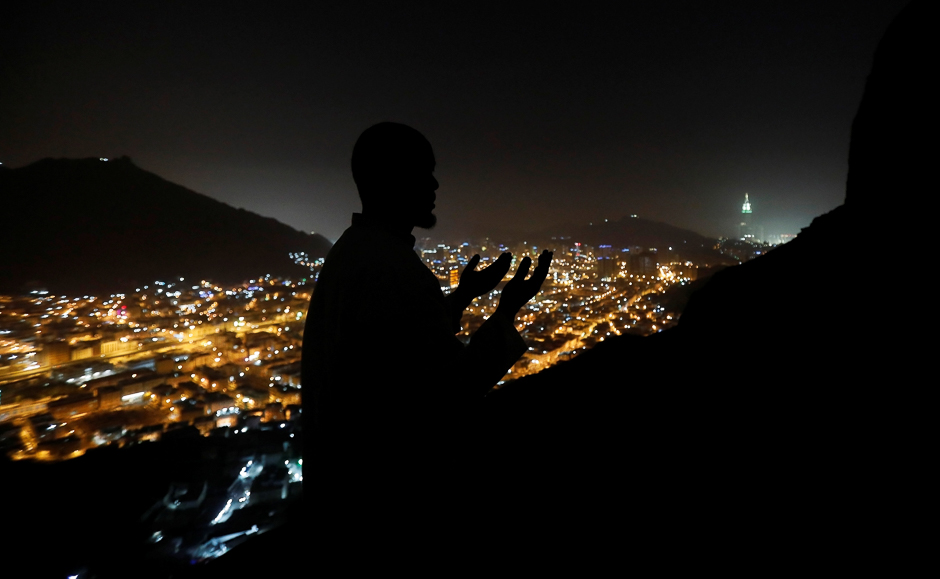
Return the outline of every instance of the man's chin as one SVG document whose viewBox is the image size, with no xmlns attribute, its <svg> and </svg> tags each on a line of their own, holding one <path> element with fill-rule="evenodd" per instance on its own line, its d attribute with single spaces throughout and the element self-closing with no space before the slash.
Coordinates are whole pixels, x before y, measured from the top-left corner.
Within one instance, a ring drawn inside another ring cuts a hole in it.
<svg viewBox="0 0 940 579">
<path fill-rule="evenodd" d="M 420 228 L 430 230 L 436 225 L 437 219 L 433 213 L 429 213 L 419 218 L 415 225 Z"/>
</svg>

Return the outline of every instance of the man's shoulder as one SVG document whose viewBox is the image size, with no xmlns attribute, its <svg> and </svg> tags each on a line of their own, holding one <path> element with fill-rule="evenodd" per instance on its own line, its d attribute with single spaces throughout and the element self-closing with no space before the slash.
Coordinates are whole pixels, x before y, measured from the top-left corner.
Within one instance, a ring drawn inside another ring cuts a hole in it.
<svg viewBox="0 0 940 579">
<path fill-rule="evenodd" d="M 339 253 L 362 246 L 367 240 L 360 228 L 349 226 L 332 246 L 328 256 Z"/>
<path fill-rule="evenodd" d="M 393 242 L 379 233 L 366 228 L 353 226 L 347 229 L 329 251 L 319 277 L 320 280 L 357 279 L 366 278 L 387 283 L 399 282 L 424 277 L 435 278 L 413 250 L 398 242 Z"/>
<path fill-rule="evenodd" d="M 374 252 L 375 244 L 357 228 L 349 227 L 332 246 L 325 259 L 324 270 L 334 268 L 339 264 L 352 261 L 358 261 L 367 259 L 370 254 Z"/>
<path fill-rule="evenodd" d="M 327 256 L 325 265 L 329 265 L 330 261 L 368 260 L 376 267 L 382 267 L 382 264 L 387 264 L 391 267 L 400 267 L 402 263 L 407 263 L 423 265 L 414 250 L 397 240 L 389 237 L 382 232 L 368 228 L 352 226 L 346 230 L 333 246 Z"/>
</svg>

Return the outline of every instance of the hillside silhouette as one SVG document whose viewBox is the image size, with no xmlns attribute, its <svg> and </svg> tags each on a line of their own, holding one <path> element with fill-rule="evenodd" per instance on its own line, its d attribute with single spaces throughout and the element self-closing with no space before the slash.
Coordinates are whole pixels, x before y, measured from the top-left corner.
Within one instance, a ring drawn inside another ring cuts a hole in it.
<svg viewBox="0 0 940 579">
<path fill-rule="evenodd" d="M 326 255 L 331 243 L 321 236 L 305 234 L 271 218 L 235 208 L 165 180 L 134 165 L 127 157 L 104 162 L 98 159 L 45 159 L 27 166 L 0 172 L 0 242 L 5 254 L 0 264 L 0 292 L 15 292 L 42 287 L 50 291 L 74 294 L 107 294 L 128 290 L 156 280 L 180 277 L 234 285 L 267 274 L 299 278 L 310 276 L 310 268 L 295 264 L 289 253 L 306 252 L 312 260 Z"/>
<path fill-rule="evenodd" d="M 907 562 L 888 554 L 924 543 L 912 525 L 925 504 L 925 456 L 929 456 L 927 380 L 932 315 L 917 307 L 926 289 L 909 279 L 921 266 L 912 247 L 924 247 L 932 211 L 913 211 L 907 200 L 923 201 L 923 191 L 935 189 L 927 136 L 936 135 L 936 105 L 928 86 L 931 31 L 925 3 L 914 1 L 895 19 L 880 42 L 852 130 L 845 204 L 817 218 L 790 243 L 749 262 L 720 271 L 692 296 L 676 327 L 647 338 L 628 336 L 610 339 L 577 358 L 511 384 L 488 396 L 488 420 L 481 429 L 481 480 L 501 480 L 489 494 L 493 507 L 483 517 L 506 512 L 505 525 L 519 528 L 544 550 L 627 549 L 644 557 L 734 565 L 761 560 L 764 569 L 821 556 L 848 564 L 903 566 Z M 620 534 L 605 530 L 621 523 Z"/>
<path fill-rule="evenodd" d="M 715 249 L 718 239 L 708 237 L 690 230 L 640 217 L 625 216 L 620 219 L 583 224 L 567 223 L 529 232 L 495 230 L 488 233 L 489 238 L 509 243 L 528 241 L 538 246 L 557 247 L 564 244 L 577 242 L 594 247 L 608 245 L 618 248 L 656 248 L 661 251 L 671 250 L 684 259 L 707 264 L 732 264 L 736 261 Z"/>
<path fill-rule="evenodd" d="M 638 217 L 625 216 L 620 219 L 589 224 L 560 226 L 552 235 L 570 237 L 572 241 L 577 241 L 595 246 L 607 244 L 617 247 L 630 247 L 635 246 L 665 250 L 671 247 L 684 257 L 720 261 L 722 257 L 713 249 L 718 240 L 679 227 Z M 544 237 L 549 235 L 550 231 L 544 231 L 540 233 Z"/>
</svg>

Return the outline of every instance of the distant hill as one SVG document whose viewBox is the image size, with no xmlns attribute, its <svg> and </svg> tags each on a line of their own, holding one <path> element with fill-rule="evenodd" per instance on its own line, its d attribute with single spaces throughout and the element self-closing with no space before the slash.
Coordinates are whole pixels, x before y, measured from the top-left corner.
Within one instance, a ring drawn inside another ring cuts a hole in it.
<svg viewBox="0 0 940 579">
<path fill-rule="evenodd" d="M 103 162 L 97 159 L 45 159 L 21 168 L 0 170 L 0 244 L 4 254 L 0 264 L 0 292 L 17 292 L 36 286 L 71 294 L 105 294 L 126 290 L 155 280 L 181 277 L 234 284 L 269 273 L 300 278 L 309 274 L 309 268 L 294 264 L 288 253 L 306 251 L 311 258 L 324 257 L 331 245 L 325 237 L 303 233 L 275 220 L 228 205 L 165 180 L 134 165 L 128 157 Z"/>
<path fill-rule="evenodd" d="M 712 248 L 717 244 L 717 240 L 694 232 L 664 223 L 640 218 L 624 217 L 619 220 L 577 225 L 567 224 L 538 231 L 523 233 L 506 231 L 490 234 L 490 237 L 517 242 L 528 240 L 551 247 L 557 245 L 557 239 L 561 237 L 592 246 L 610 245 L 616 248 L 640 247 L 667 250 L 671 247 L 683 258 L 717 264 L 729 264 L 733 262 Z"/>
<path fill-rule="evenodd" d="M 722 257 L 713 248 L 718 241 L 691 231 L 663 223 L 640 218 L 624 217 L 618 220 L 595 223 L 588 225 L 570 225 L 555 229 L 553 235 L 569 237 L 573 240 L 594 246 L 606 244 L 622 248 L 635 246 L 665 250 L 670 247 L 684 257 L 690 258 L 712 256 L 718 261 Z M 545 237 L 549 232 L 544 230 L 540 236 Z"/>
</svg>

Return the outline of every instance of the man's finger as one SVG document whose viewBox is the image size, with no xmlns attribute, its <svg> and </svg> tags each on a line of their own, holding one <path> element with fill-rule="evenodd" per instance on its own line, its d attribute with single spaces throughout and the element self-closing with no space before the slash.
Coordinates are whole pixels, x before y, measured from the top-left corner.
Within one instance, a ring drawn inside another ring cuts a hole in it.
<svg viewBox="0 0 940 579">
<path fill-rule="evenodd" d="M 540 273 L 543 277 L 547 275 L 553 256 L 553 252 L 544 249 L 539 258 L 536 270 L 536 275 Z"/>
<path fill-rule="evenodd" d="M 475 254 L 470 260 L 465 270 L 475 270 L 480 260 L 480 254 Z"/>
<path fill-rule="evenodd" d="M 500 256 L 494 263 L 489 266 L 493 268 L 494 273 L 499 274 L 499 279 L 503 278 L 509 270 L 511 266 L 511 253 L 506 253 L 500 254 Z"/>
<path fill-rule="evenodd" d="M 527 256 L 522 259 L 518 267 L 515 275 L 513 276 L 512 281 L 516 281 L 517 280 L 521 281 L 525 279 L 528 274 L 531 264 L 531 259 Z"/>
<path fill-rule="evenodd" d="M 479 261 L 479 257 L 480 256 L 476 255 L 470 259 L 468 263 L 462 271 L 460 275 L 461 281 L 468 280 L 470 279 L 470 275 L 475 269 Z"/>
<path fill-rule="evenodd" d="M 535 286 L 535 291 L 537 292 L 547 276 L 552 259 L 553 253 L 546 250 L 545 249 L 539 257 L 537 266 L 528 282 Z"/>
</svg>

